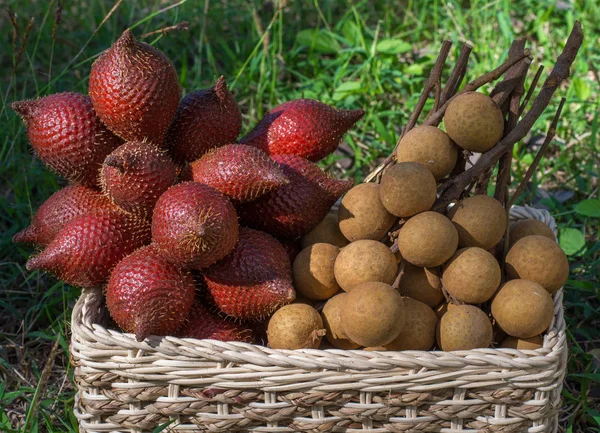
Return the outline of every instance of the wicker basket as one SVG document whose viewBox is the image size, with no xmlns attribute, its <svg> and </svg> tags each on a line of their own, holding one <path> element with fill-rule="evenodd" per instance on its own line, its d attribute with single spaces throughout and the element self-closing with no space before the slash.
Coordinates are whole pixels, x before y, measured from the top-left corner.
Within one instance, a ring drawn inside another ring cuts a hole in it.
<svg viewBox="0 0 600 433">
<path fill-rule="evenodd" d="M 133 335 L 105 328 L 107 315 L 100 292 L 85 290 L 73 310 L 71 352 L 78 389 L 75 412 L 82 432 L 151 432 L 161 425 L 169 424 L 165 431 L 188 432 L 208 431 L 213 432 L 251 431 L 270 432 L 357 432 L 366 430 L 376 432 L 555 432 L 567 354 L 561 290 L 554 295 L 555 316 L 541 350 L 529 351 L 502 349 L 481 349 L 458 352 L 381 352 L 330 350 L 276 350 L 249 344 L 155 336 L 138 343 Z M 516 207 L 511 210 L 511 219 L 535 218 L 544 221 L 555 231 L 555 224 L 548 212 L 526 207 Z"/>
</svg>

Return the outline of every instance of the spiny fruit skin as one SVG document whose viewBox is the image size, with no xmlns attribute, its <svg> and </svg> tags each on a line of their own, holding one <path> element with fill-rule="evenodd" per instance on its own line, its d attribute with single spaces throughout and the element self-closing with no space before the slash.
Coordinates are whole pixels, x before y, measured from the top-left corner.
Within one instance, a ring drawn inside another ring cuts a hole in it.
<svg viewBox="0 0 600 433">
<path fill-rule="evenodd" d="M 67 186 L 53 194 L 40 206 L 31 223 L 27 228 L 14 235 L 13 242 L 33 243 L 39 245 L 48 245 L 63 227 L 68 222 L 74 218 L 90 211 L 97 210 L 106 210 L 115 209 L 115 206 L 107 197 L 97 190 L 81 185 L 76 184 Z"/>
<path fill-rule="evenodd" d="M 86 213 L 68 222 L 49 245 L 40 253 L 30 258 L 26 265 L 28 270 L 41 269 L 49 272 L 69 284 L 85 288 L 97 287 L 103 284 L 108 278 L 113 267 L 127 255 L 150 242 L 150 223 L 117 210 L 108 211 L 100 210 Z"/>
<path fill-rule="evenodd" d="M 111 151 L 120 145 L 122 141 L 104 126 L 95 112 L 89 97 L 82 94 L 71 92 L 50 95 L 36 100 L 26 100 L 12 103 L 12 107 L 23 119 L 26 124 L 29 140 L 35 152 L 43 163 L 60 175 L 71 181 L 94 187 L 98 186 L 98 180 L 99 170 L 103 160 Z"/>
<path fill-rule="evenodd" d="M 185 319 L 191 310 L 194 302 L 195 286 L 192 276 L 187 272 L 169 263 L 162 258 L 155 245 L 151 244 L 137 250 L 120 261 L 115 267 L 110 276 L 105 292 L 107 306 L 112 317 L 123 330 L 135 334 L 138 341 L 142 341 L 149 335 L 173 335 L 184 323 Z"/>
<path fill-rule="evenodd" d="M 95 61 L 91 69 L 89 81 L 89 92 L 92 103 L 101 120 L 116 134 L 128 141 L 148 139 L 159 146 L 163 143 L 165 136 L 177 109 L 181 92 L 176 70 L 164 53 L 149 45 L 135 40 L 130 30 L 126 30 L 118 40 Z"/>
<path fill-rule="evenodd" d="M 165 258 L 176 265 L 188 268 L 201 269 L 213 264 L 227 255 L 233 250 L 238 240 L 239 225 L 236 212 L 230 201 L 222 194 L 209 186 L 194 182 L 184 182 L 170 188 L 159 198 L 153 211 L 152 226 L 152 238 Z"/>
<path fill-rule="evenodd" d="M 213 150 L 191 164 L 194 181 L 209 185 L 239 203 L 251 201 L 271 191 L 290 183 L 278 165 L 259 149 L 250 146 L 235 144 L 230 144 Z"/>
<path fill-rule="evenodd" d="M 167 136 L 167 145 L 175 161 L 194 161 L 213 148 L 235 142 L 242 128 L 242 116 L 237 102 L 227 87 L 225 79 L 222 75 L 212 88 L 195 91 L 187 95 L 181 100 L 174 119 Z"/>
<path fill-rule="evenodd" d="M 253 343 L 253 331 L 240 324 L 212 312 L 198 301 L 196 301 L 193 306 L 191 311 L 188 315 L 184 324 L 175 335 L 182 338 L 210 339 L 224 341 L 233 341 Z"/>
<path fill-rule="evenodd" d="M 234 251 L 218 263 L 204 270 L 204 274 L 207 285 L 215 303 L 221 311 L 232 317 L 251 320 L 259 320 L 269 315 L 281 306 L 292 302 L 295 298 L 295 291 L 292 285 L 292 276 L 291 265 L 285 250 L 281 243 L 266 233 L 246 228 L 241 228 L 239 242 Z"/>
<path fill-rule="evenodd" d="M 245 136 L 239 142 L 257 147 L 270 155 L 287 154 L 292 154 L 304 157 L 312 161 L 318 161 L 333 152 L 337 147 L 344 134 L 364 115 L 364 110 L 340 110 L 318 101 L 309 99 L 298 99 L 283 103 L 273 109 Z"/>
<path fill-rule="evenodd" d="M 127 212 L 133 213 L 143 216 L 150 216 L 154 206 L 160 195 L 177 181 L 177 169 L 166 153 L 145 142 L 131 141 L 120 146 L 111 153 L 104 161 L 101 171 L 101 184 L 104 191 L 116 205 Z"/>
<path fill-rule="evenodd" d="M 294 238 L 304 235 L 314 228 L 327 214 L 334 203 L 342 194 L 352 187 L 352 181 L 342 181 L 331 178 L 316 165 L 304 158 L 294 155 L 276 155 L 271 158 L 277 162 L 291 183 L 282 187 L 251 202 L 238 207 L 241 220 L 248 226 L 268 232 L 278 237 L 287 238 Z"/>
</svg>

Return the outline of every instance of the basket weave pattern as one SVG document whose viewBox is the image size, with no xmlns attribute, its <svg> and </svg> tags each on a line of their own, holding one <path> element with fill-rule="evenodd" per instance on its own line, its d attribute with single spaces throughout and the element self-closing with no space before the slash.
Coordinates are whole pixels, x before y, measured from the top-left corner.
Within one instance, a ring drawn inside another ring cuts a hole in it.
<svg viewBox="0 0 600 433">
<path fill-rule="evenodd" d="M 86 289 L 73 310 L 71 354 L 78 390 L 75 412 L 82 432 L 116 432 L 139 433 L 151 432 L 160 425 L 171 423 L 165 431 L 188 432 L 221 432 L 244 431 L 277 432 L 460 432 L 555 432 L 567 354 L 561 290 L 554 295 L 554 318 L 541 349 L 533 351 L 505 349 L 482 349 L 454 352 L 426 352 L 420 351 L 382 352 L 331 350 L 275 350 L 252 344 L 153 336 L 139 343 L 133 335 L 106 328 L 107 315 L 100 292 Z M 547 212 L 527 207 L 513 207 L 510 219 L 540 219 L 556 231 L 554 220 Z"/>
</svg>

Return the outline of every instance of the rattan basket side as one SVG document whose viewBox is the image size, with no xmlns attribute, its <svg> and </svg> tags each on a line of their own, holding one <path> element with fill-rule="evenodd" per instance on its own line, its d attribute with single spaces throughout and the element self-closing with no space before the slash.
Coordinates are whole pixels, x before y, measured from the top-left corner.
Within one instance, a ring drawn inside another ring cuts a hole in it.
<svg viewBox="0 0 600 433">
<path fill-rule="evenodd" d="M 251 344 L 154 336 L 138 343 L 134 336 L 105 327 L 107 316 L 100 291 L 84 290 L 73 311 L 71 355 L 78 389 L 75 412 L 82 432 L 151 432 L 159 426 L 170 423 L 166 431 L 187 432 L 221 432 L 244 431 L 277 432 L 305 431 L 310 432 L 489 432 L 555 432 L 567 354 L 561 290 L 554 295 L 555 315 L 542 349 L 531 351 L 504 349 L 483 349 L 455 352 L 381 352 L 330 350 L 275 350 Z M 513 207 L 511 219 L 535 218 L 544 221 L 556 232 L 555 222 L 548 212 L 527 207 Z"/>
</svg>

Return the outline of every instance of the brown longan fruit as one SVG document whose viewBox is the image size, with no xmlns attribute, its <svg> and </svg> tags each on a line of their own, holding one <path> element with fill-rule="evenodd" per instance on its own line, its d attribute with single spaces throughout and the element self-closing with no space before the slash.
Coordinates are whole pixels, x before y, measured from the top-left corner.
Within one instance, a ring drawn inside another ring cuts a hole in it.
<svg viewBox="0 0 600 433">
<path fill-rule="evenodd" d="M 492 197 L 485 195 L 476 195 L 465 199 L 453 206 L 449 213 L 449 216 L 458 232 L 459 240 L 459 247 L 477 247 L 488 250 L 495 246 L 501 239 L 504 235 L 507 223 L 506 211 L 500 202 Z"/>
<path fill-rule="evenodd" d="M 432 207 L 436 199 L 437 188 L 435 179 L 432 173 L 421 164 L 413 162 L 400 162 L 389 167 L 383 174 L 381 178 L 380 189 L 380 197 L 384 207 L 392 214 L 396 216 L 406 218 L 428 210 Z"/>
<path fill-rule="evenodd" d="M 504 129 L 504 117 L 501 110 L 489 96 L 476 92 L 465 92 L 454 97 L 449 104 L 444 115 L 444 125 L 449 136 L 456 144 L 464 149 L 475 152 L 485 152 L 491 149 L 502 137 Z"/>
<path fill-rule="evenodd" d="M 530 338 L 543 332 L 549 327 L 553 317 L 554 307 L 551 295 L 540 285 L 532 281 L 521 279 L 516 279 L 505 283 L 499 290 L 492 301 L 491 310 L 493 316 L 498 324 L 508 335 L 519 338 Z"/>
<path fill-rule="evenodd" d="M 333 245 L 322 243 L 316 243 L 304 249 L 299 253 L 294 261 L 292 269 L 293 275 L 293 283 L 296 291 L 310 299 L 321 300 L 329 299 L 339 291 L 340 287 L 337 282 L 334 275 L 334 264 L 340 249 Z"/>
<path fill-rule="evenodd" d="M 334 274 L 338 283 L 343 290 L 347 292 L 353 290 L 354 286 L 367 282 L 380 282 L 391 284 L 394 282 L 397 273 L 398 265 L 395 256 L 387 246 L 380 242 L 372 240 L 360 240 L 351 243 L 347 246 L 342 248 L 335 261 L 334 266 Z"/>
<path fill-rule="evenodd" d="M 268 346 L 274 349 L 288 349 L 293 350 L 307 348 L 318 348 L 322 337 L 326 332 L 323 326 L 323 322 L 319 313 L 312 307 L 308 305 L 299 303 L 301 304 L 291 304 L 284 306 L 275 312 L 269 321 L 267 329 Z"/>
<path fill-rule="evenodd" d="M 435 342 L 436 332 L 436 328 L 438 321 L 437 315 L 427 304 L 407 297 L 403 298 L 405 306 L 405 314 L 404 325 L 398 336 L 391 342 L 385 345 L 386 349 L 395 351 L 410 350 L 421 350 L 426 351 L 431 349 Z"/>
<path fill-rule="evenodd" d="M 351 350 L 359 348 L 361 346 L 349 340 L 343 331 L 340 316 L 347 293 L 341 293 L 336 295 L 327 301 L 322 309 L 321 314 L 325 328 L 327 332 L 325 336 L 326 338 L 334 347 L 346 350 Z"/>
<path fill-rule="evenodd" d="M 439 305 L 445 298 L 442 291 L 442 283 L 440 279 L 440 273 L 438 268 L 424 268 L 413 265 L 405 261 L 403 274 L 400 280 L 399 289 L 402 294 L 422 302 L 433 308 Z"/>
<path fill-rule="evenodd" d="M 446 133 L 437 127 L 426 125 L 421 125 L 410 130 L 400 141 L 396 154 L 398 162 L 416 162 L 421 164 L 431 171 L 435 179 L 439 180 L 443 178 L 451 172 L 455 165 L 457 160 L 457 149 Z"/>
<path fill-rule="evenodd" d="M 380 185 L 375 183 L 364 183 L 355 186 L 346 193 L 341 201 L 338 213 L 339 228 L 341 232 L 348 240 L 353 241 L 364 239 L 379 240 L 384 237 L 396 221 L 396 217 L 387 211 L 380 199 Z"/>
<path fill-rule="evenodd" d="M 437 330 L 437 343 L 441 350 L 446 351 L 468 350 L 489 347 L 492 341 L 493 334 L 493 330 L 491 322 L 485 312 L 475 306 L 469 305 L 458 305 L 447 311 L 441 318 Z"/>
<path fill-rule="evenodd" d="M 459 249 L 445 266 L 442 276 L 443 284 L 448 293 L 457 300 L 466 303 L 473 304 L 477 304 L 485 302 L 491 298 L 500 285 L 501 279 L 501 270 L 497 261 L 493 255 L 487 251 L 476 247 Z"/>
<path fill-rule="evenodd" d="M 315 243 L 327 243 L 341 248 L 350 243 L 341 232 L 339 226 L 337 213 L 330 212 L 319 224 L 308 233 L 301 238 L 301 248 L 303 249 Z"/>
<path fill-rule="evenodd" d="M 541 221 L 533 219 L 523 219 L 525 220 L 520 220 L 510 225 L 509 234 L 510 242 L 510 246 L 514 245 L 519 240 L 527 236 L 536 235 L 544 236 L 555 242 L 556 240 L 555 235 L 548 225 Z"/>
<path fill-rule="evenodd" d="M 437 212 L 429 211 L 417 215 L 409 219 L 401 228 L 398 235 L 398 247 L 404 260 L 409 262 L 414 265 L 421 267 L 436 267 L 441 265 L 453 256 L 456 250 L 458 243 L 458 234 L 456 229 L 449 219 Z"/>
<path fill-rule="evenodd" d="M 508 336 L 503 340 L 499 347 L 502 348 L 507 348 L 521 350 L 534 350 L 539 349 L 543 347 L 543 339 L 541 335 L 537 335 L 531 338 L 521 339 L 514 337 Z"/>
<path fill-rule="evenodd" d="M 505 260 L 507 275 L 509 279 L 526 279 L 537 283 L 544 287 L 550 294 L 554 294 L 566 283 L 569 273 L 569 265 L 568 260 L 565 254 L 556 242 L 544 236 L 535 235 L 525 237 L 516 242 L 510 249 Z"/>
<path fill-rule="evenodd" d="M 435 308 L 435 312 L 438 318 L 438 320 L 449 310 L 457 306 L 457 304 L 444 302 Z"/>
<path fill-rule="evenodd" d="M 404 326 L 405 304 L 400 294 L 388 284 L 376 282 L 368 282 L 357 286 L 346 296 L 340 316 L 344 333 L 350 340 L 365 347 L 382 346 L 389 343 L 396 338 Z"/>
</svg>

